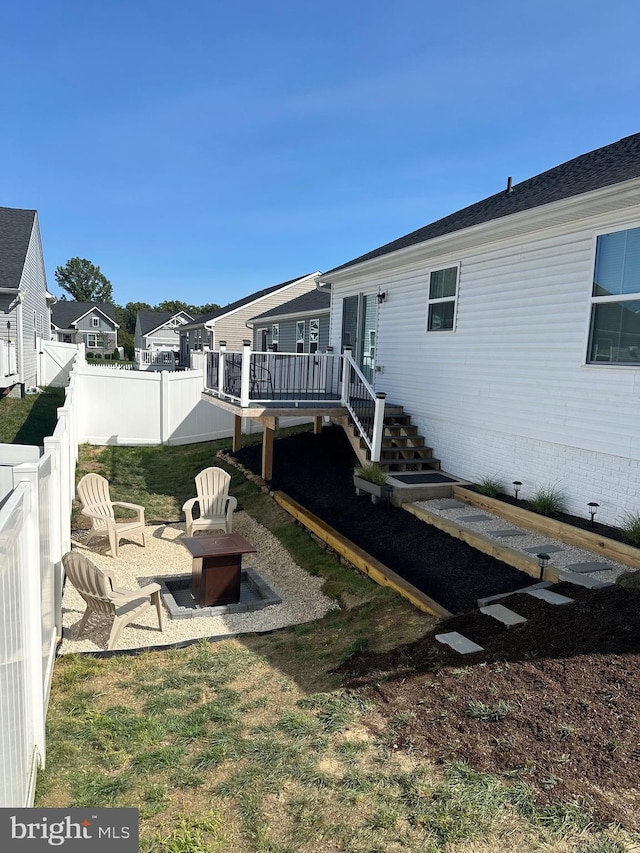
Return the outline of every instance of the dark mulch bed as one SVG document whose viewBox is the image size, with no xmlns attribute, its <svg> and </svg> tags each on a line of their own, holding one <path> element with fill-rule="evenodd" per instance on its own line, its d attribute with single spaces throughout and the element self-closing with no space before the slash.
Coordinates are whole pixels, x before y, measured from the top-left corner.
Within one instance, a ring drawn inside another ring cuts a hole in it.
<svg viewBox="0 0 640 853">
<path fill-rule="evenodd" d="M 478 598 L 518 589 L 531 583 L 529 576 L 428 525 L 401 509 L 381 503 L 374 506 L 368 496 L 356 497 L 352 479 L 355 457 L 343 430 L 338 427 L 328 427 L 319 435 L 305 432 L 275 441 L 272 487 L 287 494 L 381 562 L 453 613 L 461 613 L 475 606 Z M 261 446 L 253 445 L 240 450 L 234 455 L 247 468 L 259 474 L 261 468 Z"/>
<path fill-rule="evenodd" d="M 640 830 L 640 589 L 620 586 L 591 591 L 563 583 L 553 588 L 575 600 L 558 608 L 524 594 L 515 594 L 501 602 L 529 620 L 509 629 L 473 608 L 476 597 L 528 585 L 530 579 L 401 511 L 355 497 L 351 477 L 353 454 L 340 430 L 331 428 L 318 437 L 307 432 L 275 443 L 274 484 L 458 615 L 443 622 L 418 641 L 385 653 L 356 652 L 341 669 L 346 685 L 370 696 L 388 722 L 385 730 L 392 747 L 421 753 L 438 762 L 463 761 L 475 769 L 499 775 L 508 785 L 527 783 L 537 803 L 550 806 L 570 799 L 591 810 L 597 822 L 616 822 L 633 831 Z M 485 647 L 483 651 L 462 657 L 435 640 L 435 633 L 458 631 Z M 243 449 L 236 455 L 246 467 L 259 472 L 260 446 Z"/>
</svg>

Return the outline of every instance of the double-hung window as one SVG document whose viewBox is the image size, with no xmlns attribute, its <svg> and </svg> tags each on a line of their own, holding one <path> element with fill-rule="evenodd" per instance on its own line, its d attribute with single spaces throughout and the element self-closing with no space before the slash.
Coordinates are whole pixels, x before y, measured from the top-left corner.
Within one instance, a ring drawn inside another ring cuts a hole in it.
<svg viewBox="0 0 640 853">
<path fill-rule="evenodd" d="M 452 331 L 455 326 L 455 322 L 459 269 L 459 265 L 430 271 L 427 322 L 427 331 Z"/>
<path fill-rule="evenodd" d="M 296 321 L 296 353 L 304 353 L 305 333 L 305 321 L 303 320 L 301 321 Z"/>
<path fill-rule="evenodd" d="M 99 326 L 99 318 L 97 317 L 93 317 L 91 318 L 92 322 L 92 327 L 94 328 L 98 328 Z"/>
<path fill-rule="evenodd" d="M 86 333 L 86 347 L 92 349 L 98 348 L 99 344 L 98 343 L 98 335 L 94 333 Z"/>
<path fill-rule="evenodd" d="M 594 280 L 592 292 L 591 321 L 587 362 L 594 363 L 640 365 L 640 227 L 601 235 L 597 238 Z"/>
</svg>

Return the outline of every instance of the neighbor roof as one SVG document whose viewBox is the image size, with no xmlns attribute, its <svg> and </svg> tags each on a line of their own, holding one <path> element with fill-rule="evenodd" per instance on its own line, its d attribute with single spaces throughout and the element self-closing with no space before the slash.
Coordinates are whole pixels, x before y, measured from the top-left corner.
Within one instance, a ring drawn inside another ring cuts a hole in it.
<svg viewBox="0 0 640 853">
<path fill-rule="evenodd" d="M 330 305 L 330 291 L 327 289 L 322 291 L 314 289 L 278 306 L 252 318 L 248 322 L 252 324 L 263 320 L 272 319 L 279 317 L 286 317 L 316 312 L 320 313 L 329 311 Z"/>
<path fill-rule="evenodd" d="M 52 324 L 59 329 L 69 329 L 78 320 L 95 309 L 106 315 L 116 326 L 115 319 L 115 305 L 108 303 L 101 303 L 79 302 L 67 300 L 63 300 L 55 303 L 51 309 L 51 316 Z"/>
<path fill-rule="evenodd" d="M 390 253 L 451 233 L 527 210 L 640 177 L 640 133 L 623 138 L 616 142 L 577 157 L 538 175 L 512 186 L 510 193 L 505 190 L 395 240 L 328 271 L 323 276 Z"/>
<path fill-rule="evenodd" d="M 22 274 L 31 236 L 37 214 L 35 210 L 29 210 L 0 207 L 0 288 L 19 288 Z"/>
<path fill-rule="evenodd" d="M 143 310 L 137 312 L 137 320 L 139 321 L 141 334 L 145 335 L 158 329 L 174 317 L 180 314 L 183 314 L 193 320 L 194 318 L 184 310 L 175 312 L 161 311 L 153 311 Z M 185 328 L 185 325 L 181 325 L 180 328 Z"/>
<path fill-rule="evenodd" d="M 296 282 L 306 277 L 311 274 L 305 274 L 279 284 L 274 285 L 246 296 L 215 311 L 197 318 L 193 323 L 182 326 L 183 331 L 201 327 L 205 323 L 223 316 L 248 304 Z"/>
</svg>

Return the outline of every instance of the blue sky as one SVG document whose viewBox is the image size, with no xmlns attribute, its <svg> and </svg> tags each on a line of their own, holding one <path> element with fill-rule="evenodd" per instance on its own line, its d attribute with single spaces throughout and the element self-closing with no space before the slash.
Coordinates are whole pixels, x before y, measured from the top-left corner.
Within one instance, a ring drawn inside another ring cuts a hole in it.
<svg viewBox="0 0 640 853">
<path fill-rule="evenodd" d="M 38 209 L 50 290 L 59 295 L 54 268 L 75 256 L 89 258 L 112 281 L 116 303 L 178 299 L 194 304 L 226 304 L 255 290 L 317 270 L 326 270 L 502 189 L 510 174 L 516 183 L 585 152 L 640 131 L 639 3 L 632 1 L 538 0 L 534 3 L 408 0 L 322 2 L 166 0 L 32 0 L 30 4 L 5 3 L 0 11 L 0 73 L 2 92 L 0 205 Z"/>
</svg>

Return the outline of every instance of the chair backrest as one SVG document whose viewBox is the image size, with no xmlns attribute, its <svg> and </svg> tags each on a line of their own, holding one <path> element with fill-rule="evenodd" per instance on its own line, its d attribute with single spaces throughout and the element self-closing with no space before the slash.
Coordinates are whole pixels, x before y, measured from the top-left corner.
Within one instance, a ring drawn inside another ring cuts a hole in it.
<svg viewBox="0 0 640 853">
<path fill-rule="evenodd" d="M 115 614 L 115 606 L 112 599 L 113 583 L 111 573 L 98 567 L 82 554 L 73 551 L 65 554 L 62 558 L 63 565 L 68 578 L 87 604 L 88 608 L 95 612 L 110 615 Z"/>
<path fill-rule="evenodd" d="M 95 473 L 89 473 L 80 480 L 77 487 L 78 498 L 84 506 L 90 506 L 95 510 L 106 517 L 114 518 L 114 514 L 109 491 L 109 482 L 102 476 Z"/>
<path fill-rule="evenodd" d="M 219 516 L 225 514 L 231 476 L 220 467 L 209 467 L 198 474 L 195 479 L 196 489 L 202 517 Z"/>
</svg>

